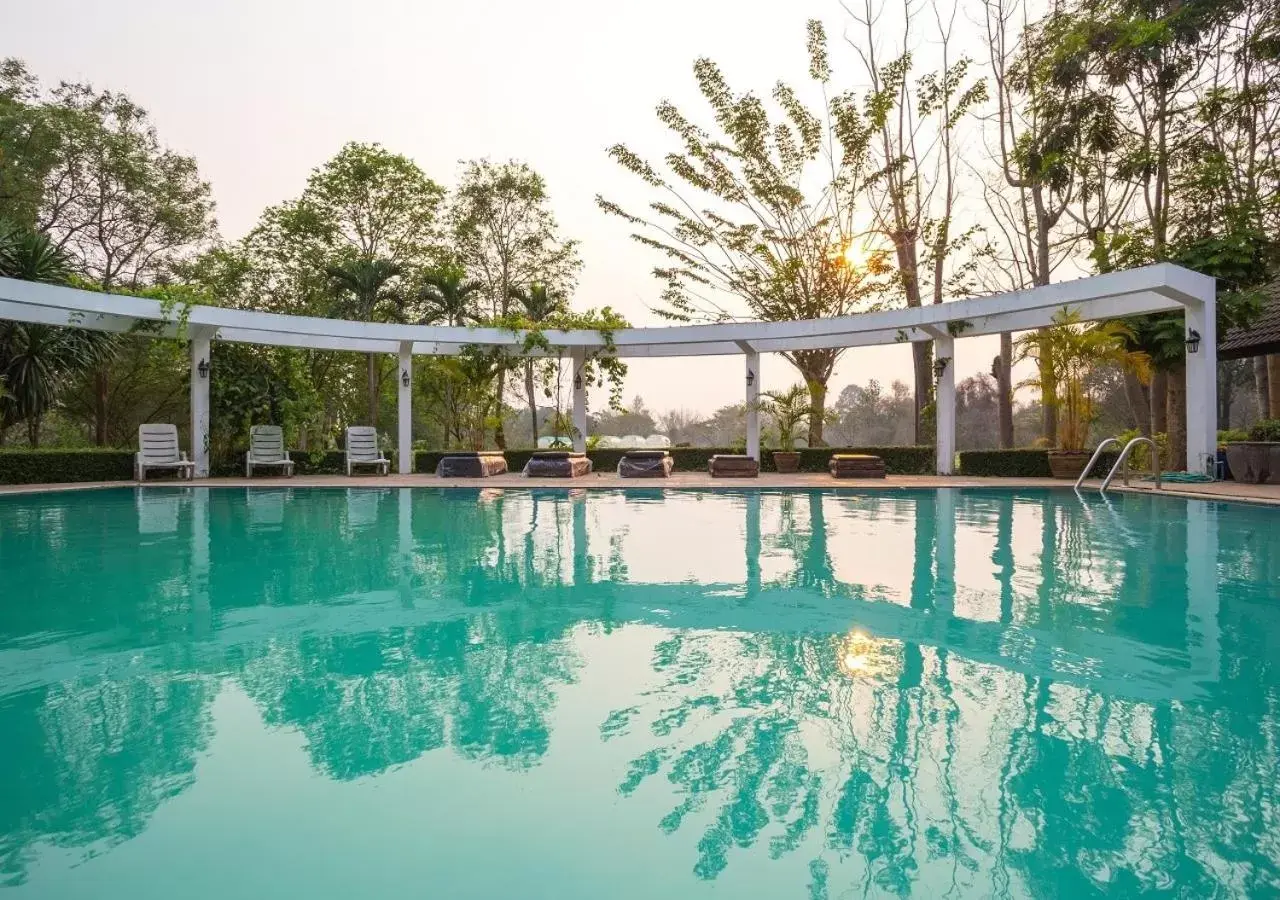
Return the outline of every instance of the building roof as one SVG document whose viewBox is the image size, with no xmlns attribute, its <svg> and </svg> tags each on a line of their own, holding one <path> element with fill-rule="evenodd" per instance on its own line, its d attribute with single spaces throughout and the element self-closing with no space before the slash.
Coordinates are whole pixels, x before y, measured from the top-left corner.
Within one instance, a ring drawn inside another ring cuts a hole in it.
<svg viewBox="0 0 1280 900">
<path fill-rule="evenodd" d="M 1264 288 L 1263 310 L 1256 320 L 1247 328 L 1240 328 L 1229 331 L 1219 343 L 1219 359 L 1231 359 L 1280 353 L 1280 279 Z"/>
</svg>

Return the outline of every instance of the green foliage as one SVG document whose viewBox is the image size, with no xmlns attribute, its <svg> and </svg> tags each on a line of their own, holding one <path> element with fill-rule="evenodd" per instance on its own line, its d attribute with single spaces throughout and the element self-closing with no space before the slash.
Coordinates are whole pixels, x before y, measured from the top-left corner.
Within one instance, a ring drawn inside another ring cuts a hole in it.
<svg viewBox="0 0 1280 900">
<path fill-rule="evenodd" d="M 795 447 L 795 434 L 798 428 L 814 414 L 808 390 L 803 384 L 796 384 L 784 391 L 763 392 L 760 407 L 769 418 L 778 435 L 779 448 L 784 451 L 793 451 Z"/>
<path fill-rule="evenodd" d="M 528 290 L 534 284 L 552 285 L 567 294 L 572 292 L 581 263 L 575 241 L 560 238 L 543 178 L 525 163 L 510 161 L 499 165 L 483 160 L 466 163 L 450 206 L 449 219 L 453 248 L 459 263 L 483 285 L 491 317 L 502 318 L 509 314 L 514 289 Z"/>
<path fill-rule="evenodd" d="M 959 453 L 960 474 L 977 477 L 1005 477 L 1050 478 L 1051 474 L 1048 458 L 1049 451 L 1044 449 L 1013 449 L 1009 450 L 972 450 Z M 1108 470 L 1115 463 L 1118 453 L 1104 453 L 1095 467 L 1095 472 Z"/>
<path fill-rule="evenodd" d="M 123 481 L 133 479 L 134 455 L 132 451 L 112 450 L 66 450 L 38 449 L 24 450 L 0 449 L 0 484 L 39 484 Z"/>
<path fill-rule="evenodd" d="M 1255 423 L 1249 430 L 1248 437 L 1249 441 L 1268 442 L 1280 442 L 1280 419 L 1266 419 Z"/>
</svg>

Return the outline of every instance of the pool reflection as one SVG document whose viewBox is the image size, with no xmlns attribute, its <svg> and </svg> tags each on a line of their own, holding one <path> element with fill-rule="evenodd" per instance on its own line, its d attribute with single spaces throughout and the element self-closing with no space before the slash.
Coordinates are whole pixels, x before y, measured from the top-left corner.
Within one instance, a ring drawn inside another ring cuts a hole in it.
<svg viewBox="0 0 1280 900">
<path fill-rule="evenodd" d="M 0 499 L 0 735 L 0 883 L 23 884 L 44 846 L 100 851 L 141 833 L 160 807 L 195 784 L 197 763 L 218 735 L 214 698 L 232 688 L 251 698 L 265 724 L 298 732 L 315 773 L 344 782 L 379 775 L 438 751 L 514 773 L 532 773 L 550 753 L 617 755 L 618 816 L 661 805 L 652 827 L 687 845 L 690 874 L 711 881 L 747 855 L 803 859 L 809 897 L 904 895 L 1084 896 L 1105 892 L 1261 893 L 1280 886 L 1275 748 L 1280 745 L 1276 596 L 1280 542 L 1264 511 L 1147 497 L 1082 502 L 1069 494 L 951 491 L 881 494 L 732 492 L 219 491 L 179 489 Z M 623 638 L 646 648 L 626 701 L 601 716 L 592 741 L 557 746 L 561 698 Z"/>
</svg>

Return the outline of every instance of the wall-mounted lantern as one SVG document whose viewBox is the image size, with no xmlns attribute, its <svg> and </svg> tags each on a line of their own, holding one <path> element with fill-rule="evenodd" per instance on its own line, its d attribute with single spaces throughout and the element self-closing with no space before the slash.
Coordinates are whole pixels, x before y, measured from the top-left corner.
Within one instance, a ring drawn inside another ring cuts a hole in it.
<svg viewBox="0 0 1280 900">
<path fill-rule="evenodd" d="M 748 388 L 753 387 L 755 380 L 755 374 L 753 370 L 748 369 L 746 376 L 746 384 Z"/>
<path fill-rule="evenodd" d="M 197 365 L 197 371 L 200 379 L 207 379 L 210 371 L 210 365 L 207 359 L 201 359 Z"/>
<path fill-rule="evenodd" d="M 1198 352 L 1201 341 L 1201 334 L 1195 329 L 1189 329 L 1187 333 L 1186 341 L 1185 341 L 1188 354 L 1194 354 Z"/>
<path fill-rule="evenodd" d="M 401 377 L 401 384 L 406 388 L 410 387 L 411 379 L 410 374 L 407 369 L 403 369 Z"/>
</svg>

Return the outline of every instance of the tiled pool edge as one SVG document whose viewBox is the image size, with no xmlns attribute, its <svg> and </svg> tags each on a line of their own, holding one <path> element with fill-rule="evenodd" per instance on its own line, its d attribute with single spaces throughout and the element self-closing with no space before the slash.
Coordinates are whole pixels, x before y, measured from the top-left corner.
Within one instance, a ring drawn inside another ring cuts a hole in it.
<svg viewBox="0 0 1280 900">
<path fill-rule="evenodd" d="M 823 473 L 799 473 L 791 476 L 765 472 L 755 479 L 714 479 L 705 473 L 683 472 L 663 480 L 623 479 L 610 472 L 574 479 L 528 479 L 518 474 L 481 478 L 443 479 L 426 474 L 348 477 L 335 475 L 282 478 L 211 478 L 189 483 L 169 480 L 145 482 L 127 481 L 20 485 L 0 485 L 0 496 L 7 496 L 134 487 L 160 488 L 183 486 L 218 488 L 327 488 L 360 487 L 516 490 L 537 489 L 584 490 L 651 489 L 674 490 L 690 489 L 737 490 L 749 489 L 784 490 L 832 489 L 865 492 L 909 489 L 970 488 L 1037 489 L 1072 490 L 1072 483 L 1058 479 L 948 476 L 891 476 L 882 480 L 836 480 Z M 1234 482 L 1220 482 L 1212 484 L 1166 484 L 1161 493 L 1195 499 L 1237 502 L 1280 507 L 1280 485 L 1250 485 Z M 1153 493 L 1148 485 L 1113 486 L 1115 493 Z M 1099 481 L 1089 481 L 1085 488 L 1096 491 Z"/>
</svg>

